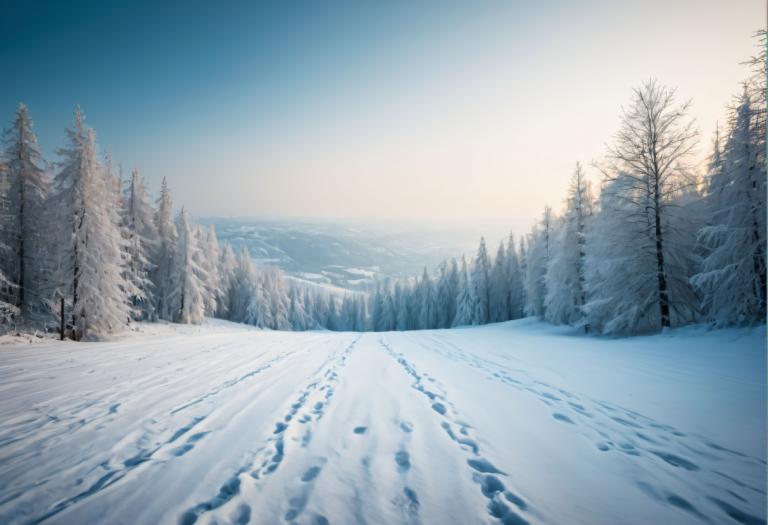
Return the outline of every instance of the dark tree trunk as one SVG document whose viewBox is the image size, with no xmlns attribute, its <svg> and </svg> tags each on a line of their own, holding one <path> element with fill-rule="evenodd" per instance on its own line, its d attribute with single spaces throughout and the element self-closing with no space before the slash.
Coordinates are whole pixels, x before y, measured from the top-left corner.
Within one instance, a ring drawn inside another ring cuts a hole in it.
<svg viewBox="0 0 768 525">
<path fill-rule="evenodd" d="M 19 289 L 17 297 L 17 307 L 22 308 L 24 304 L 25 284 L 25 221 L 25 185 L 22 171 L 19 175 L 19 231 L 18 235 L 19 249 L 18 253 L 19 257 L 18 264 L 19 264 L 18 283 Z M 20 159 L 21 161 L 21 152 Z"/>
<path fill-rule="evenodd" d="M 660 313 L 660 319 L 662 328 L 670 326 L 670 311 L 666 273 L 664 257 L 660 207 L 659 185 L 657 180 L 655 187 L 654 203 L 655 227 L 656 253 L 658 282 L 658 290 Z"/>
<path fill-rule="evenodd" d="M 65 335 L 65 301 L 63 295 L 60 299 L 60 339 L 64 341 Z"/>
</svg>

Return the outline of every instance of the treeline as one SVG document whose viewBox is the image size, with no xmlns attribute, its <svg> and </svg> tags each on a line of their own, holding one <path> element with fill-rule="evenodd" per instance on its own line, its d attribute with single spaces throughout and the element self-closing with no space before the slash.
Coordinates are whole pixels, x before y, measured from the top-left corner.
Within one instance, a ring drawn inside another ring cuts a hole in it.
<svg viewBox="0 0 768 525">
<path fill-rule="evenodd" d="M 569 324 L 602 334 L 640 334 L 696 322 L 709 322 L 718 327 L 764 323 L 766 319 L 766 146 L 765 53 L 753 61 L 756 71 L 730 106 L 726 128 L 716 133 L 705 174 L 698 174 L 690 164 L 692 152 L 697 145 L 697 133 L 688 114 L 689 103 L 676 104 L 674 91 L 651 80 L 634 91 L 630 104 L 623 110 L 621 127 L 599 168 L 603 176 L 597 196 L 577 162 L 566 197 L 564 209 L 558 216 L 547 206 L 541 218 L 516 247 L 512 236 L 491 261 L 483 239 L 472 261 L 444 263 L 433 277 L 426 270 L 421 279 L 377 286 L 370 299 L 370 330 L 402 330 L 484 324 L 532 315 L 556 324 Z"/>
<path fill-rule="evenodd" d="M 4 131 L 0 175 L 0 313 L 5 330 L 22 326 L 60 331 L 74 339 L 96 339 L 124 329 L 131 321 L 160 319 L 180 323 L 200 323 L 208 315 L 272 329 L 305 329 L 337 325 L 336 300 L 319 288 L 288 282 L 276 267 L 257 268 L 245 248 L 237 256 L 228 242 L 220 246 L 213 227 L 205 230 L 193 222 L 184 208 L 174 217 L 170 192 L 164 178 L 157 200 L 152 203 L 143 180 L 136 169 L 125 182 L 114 172 L 110 156 L 100 160 L 94 131 L 86 125 L 81 109 L 76 109 L 73 127 L 67 131 L 67 145 L 57 152 L 61 160 L 50 165 L 42 157 L 27 108 L 21 103 L 10 126 Z"/>
</svg>

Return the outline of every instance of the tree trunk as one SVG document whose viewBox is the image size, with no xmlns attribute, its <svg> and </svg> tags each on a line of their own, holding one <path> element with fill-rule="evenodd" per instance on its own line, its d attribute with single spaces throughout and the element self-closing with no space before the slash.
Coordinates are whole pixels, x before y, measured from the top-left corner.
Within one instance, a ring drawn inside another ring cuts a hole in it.
<svg viewBox="0 0 768 525">
<path fill-rule="evenodd" d="M 60 339 L 63 341 L 65 337 L 65 300 L 63 296 L 60 299 Z"/>
<path fill-rule="evenodd" d="M 654 203 L 656 251 L 658 284 L 658 290 L 660 313 L 660 319 L 662 328 L 670 326 L 670 311 L 664 258 L 661 222 L 660 204 L 658 178 L 655 186 Z"/>
<path fill-rule="evenodd" d="M 25 209 L 25 197 L 23 173 L 19 173 L 19 179 L 19 195 L 20 199 L 19 208 L 19 232 L 18 236 L 19 248 L 19 266 L 18 283 L 19 289 L 17 297 L 17 307 L 22 308 L 24 304 L 25 284 L 25 225 L 24 221 Z"/>
</svg>

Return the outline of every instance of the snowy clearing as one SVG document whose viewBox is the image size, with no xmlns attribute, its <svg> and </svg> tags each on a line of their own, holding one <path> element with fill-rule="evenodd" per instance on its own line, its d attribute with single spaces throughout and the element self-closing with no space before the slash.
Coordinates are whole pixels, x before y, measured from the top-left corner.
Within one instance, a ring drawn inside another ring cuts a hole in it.
<svg viewBox="0 0 768 525">
<path fill-rule="evenodd" d="M 387 333 L 268 332 L 220 322 L 200 327 L 157 326 L 114 342 L 17 344 L 0 347 L 0 523 L 253 523 L 351 524 L 698 523 L 766 523 L 766 398 L 765 329 L 708 331 L 698 326 L 655 336 L 622 339 L 590 338 L 528 319 L 476 328 Z"/>
</svg>

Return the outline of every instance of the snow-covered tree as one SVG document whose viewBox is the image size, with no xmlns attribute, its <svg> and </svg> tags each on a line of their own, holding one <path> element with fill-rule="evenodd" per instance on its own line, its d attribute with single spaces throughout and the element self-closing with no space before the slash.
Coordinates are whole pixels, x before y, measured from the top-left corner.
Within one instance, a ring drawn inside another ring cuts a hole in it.
<svg viewBox="0 0 768 525">
<path fill-rule="evenodd" d="M 511 232 L 507 244 L 507 249 L 506 258 L 507 268 L 506 272 L 508 280 L 509 299 L 508 300 L 509 310 L 508 319 L 517 319 L 524 316 L 523 271 L 518 252 L 516 251 L 514 237 Z"/>
<path fill-rule="evenodd" d="M 152 264 L 151 279 L 154 286 L 156 304 L 155 311 L 159 319 L 172 320 L 175 314 L 172 307 L 170 298 L 177 232 L 172 216 L 173 208 L 169 189 L 165 178 L 162 179 L 160 194 L 157 200 L 154 221 L 157 234 L 157 243 L 151 260 Z"/>
<path fill-rule="evenodd" d="M 310 319 L 305 310 L 303 299 L 303 296 L 297 286 L 293 285 L 289 287 L 288 295 L 289 293 L 288 320 L 292 330 L 300 331 L 308 329 L 311 325 Z"/>
<path fill-rule="evenodd" d="M 204 320 L 206 305 L 206 281 L 208 277 L 204 264 L 204 255 L 199 243 L 195 225 L 191 224 L 187 211 L 183 207 L 176 220 L 176 229 L 178 235 L 171 273 L 171 285 L 168 297 L 170 310 L 174 321 L 186 324 L 199 324 Z"/>
<path fill-rule="evenodd" d="M 424 329 L 436 328 L 437 323 L 436 299 L 434 285 L 428 273 L 426 268 L 424 268 L 421 280 L 416 287 L 415 292 L 417 297 L 416 302 L 418 306 L 418 312 L 417 323 L 419 328 Z"/>
<path fill-rule="evenodd" d="M 454 257 L 450 263 L 444 262 L 440 268 L 440 273 L 437 285 L 436 309 L 437 311 L 437 326 L 441 328 L 449 328 L 456 315 L 456 305 L 459 279 L 457 262 Z"/>
<path fill-rule="evenodd" d="M 499 322 L 509 320 L 510 308 L 510 281 L 508 273 L 507 251 L 502 240 L 499 245 L 496 256 L 493 263 L 489 278 L 490 284 L 489 322 Z"/>
<path fill-rule="evenodd" d="M 51 269 L 46 263 L 51 262 L 50 245 L 45 244 L 46 222 L 46 210 L 45 206 L 50 184 L 46 171 L 46 164 L 41 155 L 33 129 L 33 124 L 25 105 L 20 103 L 14 119 L 3 135 L 4 174 L 7 188 L 3 196 L 4 211 L 0 225 L 0 241 L 4 247 L 0 252 L 0 272 L 5 275 L 4 286 L 0 286 L 5 292 L 1 299 L 14 305 L 25 315 L 39 314 L 45 311 L 46 292 L 45 287 Z"/>
<path fill-rule="evenodd" d="M 68 299 L 70 304 L 72 333 L 74 339 L 91 339 L 103 337 L 118 329 L 126 323 L 129 315 L 128 292 L 132 286 L 124 279 L 123 256 L 125 244 L 119 228 L 120 218 L 114 203 L 114 184 L 97 161 L 95 133 L 84 125 L 82 112 L 76 108 L 74 128 L 67 131 L 69 145 L 58 152 L 64 158 L 59 164 L 60 169 L 55 180 L 55 192 L 52 203 L 56 213 L 55 224 L 58 230 L 55 238 L 59 240 L 57 260 L 58 264 L 55 280 L 57 292 Z"/>
<path fill-rule="evenodd" d="M 650 265 L 636 265 L 635 269 L 640 273 L 636 277 L 655 284 L 655 299 L 648 307 L 657 309 L 658 321 L 651 325 L 663 328 L 691 318 L 694 298 L 686 273 L 691 254 L 683 244 L 671 241 L 670 236 L 676 230 L 682 215 L 675 212 L 682 194 L 695 184 L 685 163 L 696 143 L 696 131 L 692 121 L 687 118 L 689 103 L 677 105 L 674 98 L 676 90 L 664 87 L 652 80 L 635 89 L 630 106 L 624 110 L 621 126 L 614 145 L 609 149 L 609 163 L 604 172 L 608 180 L 621 176 L 617 197 L 625 201 L 626 206 L 614 207 L 612 213 L 618 214 L 615 229 L 633 231 L 637 234 L 634 243 L 617 245 L 615 249 L 638 253 L 634 260 L 645 260 L 649 250 L 654 263 Z M 644 290 L 637 298 L 639 303 L 649 301 Z M 645 309 L 641 315 L 648 316 L 652 313 Z"/>
<path fill-rule="evenodd" d="M 393 300 L 396 310 L 395 329 L 402 331 L 409 329 L 409 314 L 407 290 L 400 282 L 396 282 L 394 289 L 394 295 Z"/>
<path fill-rule="evenodd" d="M 231 319 L 232 305 L 232 300 L 235 293 L 234 288 L 236 285 L 236 277 L 237 259 L 229 242 L 225 241 L 221 250 L 219 265 L 220 287 L 221 292 L 218 298 L 216 313 L 216 317 Z"/>
<path fill-rule="evenodd" d="M 556 324 L 576 324 L 582 319 L 582 308 L 586 301 L 585 277 L 586 237 L 586 229 L 593 213 L 593 199 L 589 182 L 586 178 L 581 165 L 577 163 L 568 191 L 565 210 L 562 220 L 562 224 L 554 239 L 546 274 L 546 287 L 545 308 L 547 319 Z"/>
<path fill-rule="evenodd" d="M 729 134 L 721 154 L 719 143 L 716 139 L 709 169 L 709 181 L 706 197 L 708 224 L 701 229 L 697 239 L 704 252 L 700 272 L 692 277 L 691 282 L 701 291 L 703 308 L 708 318 L 718 326 L 764 322 L 766 314 L 766 172 L 764 140 L 756 131 L 755 112 L 752 108 L 753 103 L 746 89 L 732 115 Z"/>
<path fill-rule="evenodd" d="M 490 314 L 490 260 L 487 251 L 485 240 L 482 236 L 480 242 L 477 254 L 473 262 L 471 272 L 471 282 L 475 303 L 474 302 L 475 309 L 472 320 L 472 324 L 485 324 L 489 322 Z"/>
<path fill-rule="evenodd" d="M 546 206 L 540 224 L 534 227 L 528 237 L 528 247 L 525 260 L 526 267 L 524 279 L 526 303 L 525 310 L 526 314 L 544 318 L 545 314 L 546 282 L 546 272 L 549 264 L 553 226 L 553 219 L 550 206 Z"/>
<path fill-rule="evenodd" d="M 134 169 L 124 191 L 123 224 L 124 235 L 127 243 L 126 250 L 125 275 L 133 290 L 129 298 L 132 309 L 132 317 L 137 320 L 153 318 L 154 299 L 152 294 L 153 286 L 149 276 L 152 266 L 150 262 L 150 255 L 155 246 L 156 231 L 153 219 L 153 213 L 143 179 L 139 174 L 138 170 Z"/>
<path fill-rule="evenodd" d="M 203 249 L 202 260 L 202 264 L 207 277 L 205 283 L 205 307 L 206 315 L 211 316 L 215 315 L 222 292 L 222 279 L 220 269 L 220 262 L 221 256 L 220 249 L 214 226 L 211 224 L 205 232 L 199 225 L 197 235 Z"/>
<path fill-rule="evenodd" d="M 476 300 L 474 295 L 473 288 L 469 280 L 466 259 L 462 256 L 461 268 L 459 271 L 457 303 L 456 310 L 456 315 L 451 326 L 462 326 L 472 324 L 475 315 L 476 307 Z"/>
</svg>

